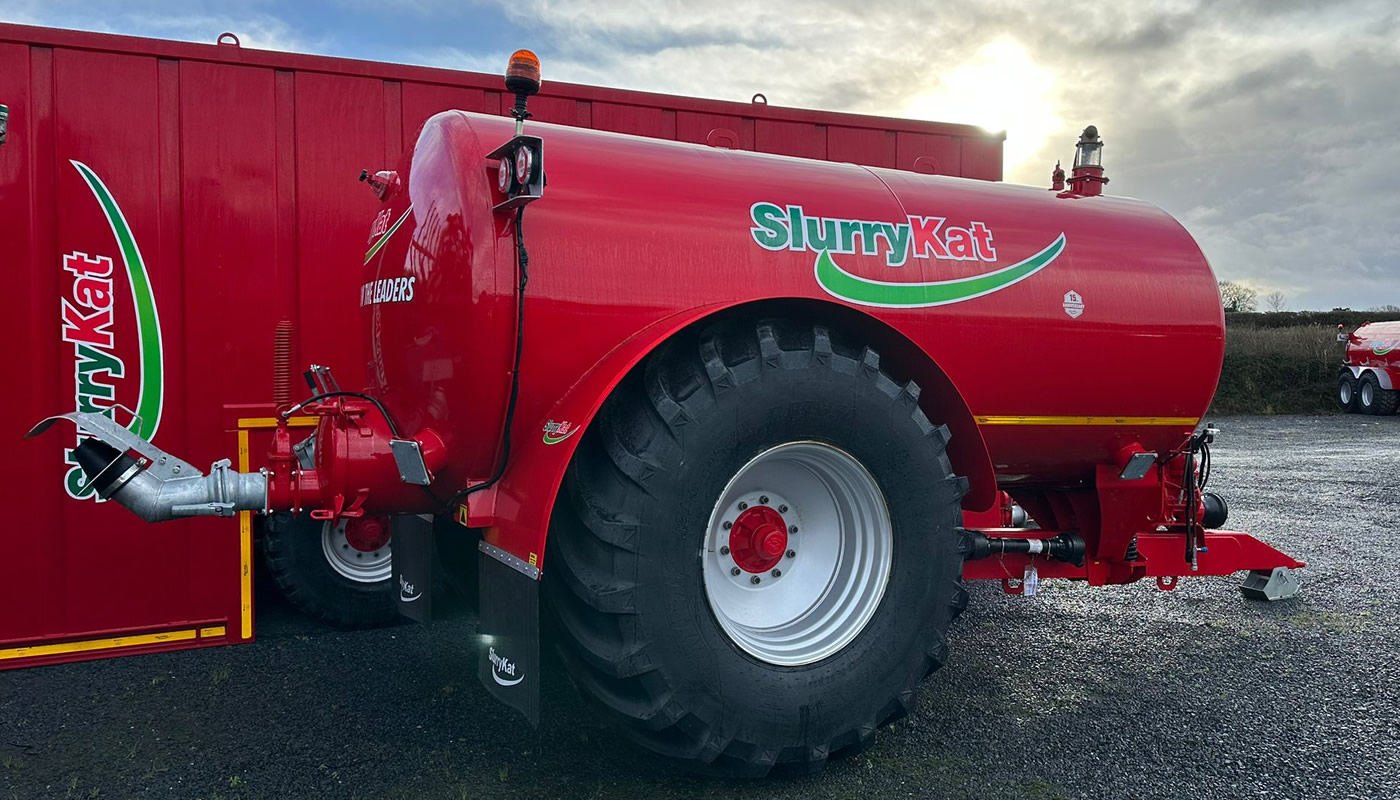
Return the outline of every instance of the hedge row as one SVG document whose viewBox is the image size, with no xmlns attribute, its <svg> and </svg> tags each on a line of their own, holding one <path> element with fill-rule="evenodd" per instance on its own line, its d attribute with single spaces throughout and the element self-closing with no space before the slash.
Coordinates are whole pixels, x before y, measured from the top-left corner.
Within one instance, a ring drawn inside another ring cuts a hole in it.
<svg viewBox="0 0 1400 800">
<path fill-rule="evenodd" d="M 1336 341 L 1336 319 L 1329 324 L 1296 324 L 1291 326 L 1253 325 L 1237 318 L 1275 317 L 1281 314 L 1233 314 L 1227 314 L 1226 345 L 1222 374 L 1211 409 L 1212 414 L 1271 414 L 1332 412 L 1336 410 L 1333 400 L 1334 385 L 1344 357 L 1344 346 Z M 1330 312 L 1293 312 L 1297 317 L 1320 316 Z"/>
<path fill-rule="evenodd" d="M 1400 312 L 1349 311 L 1294 311 L 1272 312 L 1229 312 L 1225 314 L 1227 328 L 1291 328 L 1301 326 L 1325 326 L 1335 332 L 1336 326 L 1341 323 L 1349 332 L 1368 321 L 1373 322 L 1400 320 Z"/>
</svg>

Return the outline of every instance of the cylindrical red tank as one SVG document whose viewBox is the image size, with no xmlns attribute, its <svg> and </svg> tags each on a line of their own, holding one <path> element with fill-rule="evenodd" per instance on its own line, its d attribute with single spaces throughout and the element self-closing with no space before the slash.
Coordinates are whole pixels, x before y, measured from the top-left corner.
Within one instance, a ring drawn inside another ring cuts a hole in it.
<svg viewBox="0 0 1400 800">
<path fill-rule="evenodd" d="M 547 187 L 543 198 L 525 208 L 523 231 L 530 258 L 516 431 L 538 436 L 539 426 L 570 421 L 550 417 L 557 402 L 615 348 L 678 315 L 776 297 L 851 305 L 895 328 L 928 354 L 957 387 L 983 433 L 998 481 L 1005 485 L 1078 485 L 1132 442 L 1162 453 L 1179 446 L 1210 404 L 1223 355 L 1223 317 L 1215 277 L 1197 244 L 1175 219 L 1145 202 L 1115 197 L 1060 197 L 1032 188 L 716 149 L 530 123 L 526 132 L 542 137 Z M 510 120 L 449 111 L 430 119 L 397 171 L 402 189 L 388 199 L 388 217 L 404 224 L 366 263 L 362 303 L 371 345 L 370 381 L 408 434 L 429 426 L 447 442 L 452 482 L 491 475 L 499 456 L 515 336 L 517 278 L 513 212 L 497 212 L 496 167 L 485 156 L 514 135 Z"/>
<path fill-rule="evenodd" d="M 1348 337 L 1346 352 L 1346 364 L 1350 366 L 1373 368 L 1380 371 L 1400 373 L 1400 322 L 1365 323 Z"/>
</svg>

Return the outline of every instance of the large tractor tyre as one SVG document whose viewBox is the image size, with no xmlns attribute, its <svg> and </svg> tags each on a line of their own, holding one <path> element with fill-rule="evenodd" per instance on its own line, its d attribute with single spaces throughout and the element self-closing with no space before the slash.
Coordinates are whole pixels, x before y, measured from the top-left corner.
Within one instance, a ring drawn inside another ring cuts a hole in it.
<svg viewBox="0 0 1400 800">
<path fill-rule="evenodd" d="M 858 752 L 872 743 L 878 727 L 911 712 L 918 683 L 947 659 L 946 631 L 955 610 L 965 605 L 958 526 L 966 479 L 954 476 L 945 453 L 947 428 L 932 425 L 918 406 L 919 386 L 890 379 L 871 348 L 843 342 L 825 328 L 765 321 L 754 326 L 719 328 L 667 347 L 618 388 L 581 441 L 555 513 L 544 577 L 564 662 L 582 692 L 605 708 L 640 745 L 710 773 L 759 777 L 772 771 L 816 773 L 830 757 Z"/>
<path fill-rule="evenodd" d="M 381 627 L 394 623 L 398 617 L 392 580 L 391 549 L 387 518 L 343 519 L 335 524 L 283 513 L 270 517 L 263 539 L 265 562 L 269 572 L 290 603 L 305 614 L 341 628 L 352 629 Z"/>
<path fill-rule="evenodd" d="M 1358 384 L 1357 399 L 1357 405 L 1359 412 L 1373 415 L 1385 415 L 1394 413 L 1396 405 L 1395 392 L 1381 389 L 1377 378 L 1371 372 L 1362 375 Z"/>
<path fill-rule="evenodd" d="M 1388 415 L 1395 414 L 1400 405 L 1400 390 L 1387 390 L 1377 388 L 1375 392 L 1375 400 L 1373 413 L 1377 415 Z"/>
<path fill-rule="evenodd" d="M 1351 413 L 1356 412 L 1357 398 L 1357 381 L 1350 371 L 1344 370 L 1338 374 L 1336 397 L 1339 408 L 1344 412 Z"/>
</svg>

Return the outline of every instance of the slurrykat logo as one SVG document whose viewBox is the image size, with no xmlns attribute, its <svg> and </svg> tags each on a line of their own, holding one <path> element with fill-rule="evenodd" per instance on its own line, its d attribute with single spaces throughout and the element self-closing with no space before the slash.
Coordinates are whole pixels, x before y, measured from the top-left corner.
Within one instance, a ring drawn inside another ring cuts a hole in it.
<svg viewBox="0 0 1400 800">
<path fill-rule="evenodd" d="M 75 407 L 79 412 L 108 413 L 117 405 L 118 390 L 129 377 L 129 363 L 119 353 L 125 350 L 116 332 L 118 302 L 113 258 L 75 250 L 62 256 L 62 269 L 72 277 L 59 308 L 62 341 L 72 345 Z M 137 337 L 138 384 L 133 417 L 126 427 L 148 441 L 158 430 L 163 404 L 163 348 L 159 318 L 149 277 L 136 240 L 117 202 L 99 176 L 84 163 L 71 161 L 98 203 L 113 234 L 131 296 Z M 76 500 L 94 496 L 70 449 L 64 449 L 64 459 L 69 468 L 65 477 L 65 491 Z M 74 446 L 84 437 L 79 434 Z"/>
<path fill-rule="evenodd" d="M 492 676 L 498 684 L 504 686 L 513 686 L 520 683 L 524 678 L 523 674 L 517 676 L 517 664 L 502 656 L 498 655 L 493 646 L 490 646 L 488 656 L 489 660 L 492 665 Z"/>
<path fill-rule="evenodd" d="M 970 220 L 966 227 L 949 224 L 946 216 L 910 216 L 899 222 L 811 216 L 801 206 L 759 202 L 750 207 L 751 235 L 756 244 L 769 251 L 807 251 L 817 253 L 814 271 L 819 285 L 831 295 L 862 305 L 910 308 L 951 304 L 990 294 L 1024 280 L 1052 263 L 1064 251 L 1065 239 L 1063 232 L 1037 254 L 1002 268 L 972 276 L 932 282 L 887 282 L 860 277 L 841 269 L 832 255 L 883 256 L 886 267 L 902 268 L 910 258 L 943 261 L 998 263 L 998 254 L 993 230 L 982 221 Z"/>
</svg>

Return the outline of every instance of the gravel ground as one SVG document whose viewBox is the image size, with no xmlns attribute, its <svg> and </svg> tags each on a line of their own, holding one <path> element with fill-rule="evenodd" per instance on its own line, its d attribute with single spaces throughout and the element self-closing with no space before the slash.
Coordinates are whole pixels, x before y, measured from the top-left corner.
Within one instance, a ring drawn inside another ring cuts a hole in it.
<svg viewBox="0 0 1400 800">
<path fill-rule="evenodd" d="M 490 700 L 473 677 L 473 616 L 460 607 L 432 626 L 349 633 L 317 627 L 275 603 L 263 603 L 257 644 L 0 673 L 0 798 L 115 798 L 801 797 L 1108 798 L 1400 798 L 1400 602 L 1396 597 L 1400 547 L 1400 418 L 1336 417 L 1224 418 L 1212 484 L 1232 505 L 1231 527 L 1248 530 L 1308 562 L 1301 597 L 1278 605 L 1243 601 L 1233 579 L 1185 580 L 1175 592 L 1158 592 L 1150 582 L 1104 589 L 1048 581 L 1037 598 L 1006 598 L 990 583 L 973 586 L 973 605 L 954 628 L 952 663 L 923 685 L 919 713 L 885 730 L 868 753 L 830 765 L 820 777 L 742 783 L 681 776 L 610 735 L 555 669 L 544 690 L 544 725 L 535 732 Z"/>
</svg>

